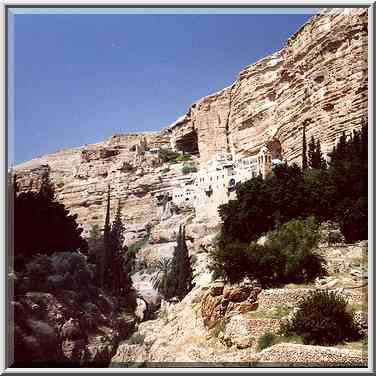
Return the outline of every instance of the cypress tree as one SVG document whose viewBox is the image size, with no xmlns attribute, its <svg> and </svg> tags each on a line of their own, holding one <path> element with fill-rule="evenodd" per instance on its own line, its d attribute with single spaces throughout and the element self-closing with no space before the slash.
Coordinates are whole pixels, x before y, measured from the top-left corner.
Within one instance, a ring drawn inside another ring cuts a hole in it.
<svg viewBox="0 0 376 376">
<path fill-rule="evenodd" d="M 177 297 L 182 300 L 186 294 L 191 290 L 192 286 L 192 271 L 190 259 L 188 249 L 186 245 L 185 238 L 185 227 L 180 225 L 178 234 L 177 239 L 177 244 L 174 250 L 174 253 L 171 265 L 171 270 L 169 278 L 169 286 L 168 297 Z"/>
<path fill-rule="evenodd" d="M 191 290 L 192 286 L 192 271 L 188 248 L 186 244 L 185 235 L 185 226 L 181 226 L 180 231 L 181 229 L 181 244 L 179 264 L 178 285 L 178 297 L 182 300 L 186 294 Z"/>
<path fill-rule="evenodd" d="M 99 270 L 100 274 L 100 285 L 103 289 L 104 285 L 105 279 L 105 273 L 107 265 L 108 257 L 111 248 L 110 247 L 110 185 L 108 185 L 107 204 L 105 221 L 103 239 L 103 250 L 102 254 L 100 258 L 100 266 Z"/>
<path fill-rule="evenodd" d="M 314 136 L 312 135 L 311 139 L 308 146 L 308 166 L 311 168 L 318 168 L 316 167 L 315 166 L 315 158 L 316 146 Z"/>
<path fill-rule="evenodd" d="M 302 157 L 302 167 L 303 171 L 307 169 L 308 165 L 307 156 L 307 149 L 306 140 L 305 125 L 303 125 L 303 134 Z"/>
<path fill-rule="evenodd" d="M 111 228 L 110 235 L 110 259 L 108 263 L 107 270 L 107 274 L 109 278 L 111 275 L 111 286 L 114 294 L 120 294 L 122 274 L 123 276 L 122 264 L 124 236 L 124 226 L 121 219 L 121 210 L 120 201 L 119 201 L 115 218 Z"/>
<path fill-rule="evenodd" d="M 317 140 L 316 147 L 316 153 L 317 163 L 318 167 L 316 168 L 322 169 L 326 169 L 327 167 L 327 165 L 325 159 L 324 159 L 321 151 L 321 147 L 320 140 Z"/>
<path fill-rule="evenodd" d="M 326 163 L 322 155 L 321 150 L 320 140 L 315 141 L 314 137 L 312 135 L 308 148 L 308 166 L 312 169 L 325 169 L 326 167 Z"/>
<path fill-rule="evenodd" d="M 53 201 L 55 197 L 55 192 L 54 187 L 50 179 L 50 173 L 49 169 L 43 171 L 41 179 L 41 184 L 39 192 L 40 195 L 48 201 Z"/>
</svg>

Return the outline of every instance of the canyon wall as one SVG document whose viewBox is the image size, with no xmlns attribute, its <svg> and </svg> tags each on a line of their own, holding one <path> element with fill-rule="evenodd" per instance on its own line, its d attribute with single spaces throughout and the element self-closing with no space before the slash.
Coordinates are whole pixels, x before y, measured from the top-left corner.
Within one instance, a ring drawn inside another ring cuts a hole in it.
<svg viewBox="0 0 376 376">
<path fill-rule="evenodd" d="M 313 135 L 320 139 L 323 152 L 329 152 L 340 134 L 360 127 L 363 120 L 367 121 L 367 92 L 368 22 L 366 9 L 331 9 L 313 17 L 292 36 L 281 50 L 243 69 L 233 84 L 219 92 L 201 99 L 192 105 L 185 116 L 168 128 L 172 138 L 178 142 L 183 139 L 185 134 L 197 132 L 198 138 L 198 147 L 202 164 L 211 159 L 217 151 L 226 150 L 243 155 L 255 154 L 264 142 L 276 138 L 281 142 L 283 156 L 289 163 L 294 162 L 301 163 L 302 127 L 306 124 L 307 140 Z"/>
<path fill-rule="evenodd" d="M 156 204 L 158 196 L 191 182 L 193 174 L 182 174 L 182 163 L 168 168 L 152 153 L 142 153 L 145 142 L 149 150 L 162 147 L 188 151 L 196 156 L 198 162 L 203 165 L 219 151 L 226 150 L 237 156 L 255 155 L 263 143 L 275 139 L 281 143 L 283 158 L 290 162 L 301 163 L 302 127 L 306 125 L 307 141 L 312 135 L 320 139 L 323 152 L 329 152 L 340 134 L 360 127 L 362 122 L 367 120 L 367 63 L 368 25 L 366 9 L 344 9 L 325 11 L 313 17 L 292 36 L 281 50 L 243 69 L 231 86 L 197 101 L 173 124 L 159 132 L 139 134 L 127 134 L 115 135 L 103 142 L 39 157 L 15 167 L 20 188 L 24 190 L 35 188 L 41 173 L 48 168 L 56 188 L 57 197 L 73 213 L 78 214 L 78 221 L 84 227 L 86 236 L 91 225 L 99 224 L 102 228 L 104 221 L 107 185 L 111 183 L 112 217 L 119 199 L 121 201 L 128 242 L 144 237 L 148 226 L 158 223 L 162 208 Z"/>
</svg>

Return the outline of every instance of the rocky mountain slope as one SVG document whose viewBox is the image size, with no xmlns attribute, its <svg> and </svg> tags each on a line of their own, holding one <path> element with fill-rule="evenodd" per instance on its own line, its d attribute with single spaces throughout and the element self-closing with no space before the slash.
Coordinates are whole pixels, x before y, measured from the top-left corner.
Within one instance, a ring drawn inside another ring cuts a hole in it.
<svg viewBox="0 0 376 376">
<path fill-rule="evenodd" d="M 25 190 L 35 185 L 42 170 L 48 168 L 57 189 L 57 196 L 72 213 L 78 214 L 78 220 L 87 233 L 92 224 L 104 225 L 104 206 L 107 184 L 111 182 L 112 214 L 119 199 L 123 206 L 123 218 L 127 226 L 127 241 L 132 242 L 145 236 L 147 226 L 158 222 L 162 210 L 157 204 L 157 196 L 170 191 L 191 180 L 191 174 L 181 174 L 181 165 L 166 174 L 161 173 L 167 168 L 151 153 L 142 154 L 137 146 L 145 142 L 148 150 L 170 147 L 196 154 L 198 164 L 204 164 L 220 150 L 227 149 L 236 156 L 256 153 L 262 144 L 274 138 L 281 143 L 283 159 L 300 163 L 302 127 L 306 123 L 307 140 L 313 135 L 321 141 L 322 151 L 329 152 L 339 134 L 360 127 L 362 121 L 367 119 L 367 26 L 367 9 L 353 9 L 329 10 L 313 17 L 292 36 L 281 50 L 243 69 L 233 84 L 219 92 L 196 101 L 185 114 L 172 125 L 159 132 L 139 134 L 125 134 L 115 135 L 102 142 L 39 157 L 15 167 L 20 185 Z"/>
<path fill-rule="evenodd" d="M 168 129 L 178 146 L 184 147 L 184 135 L 190 137 L 193 133 L 197 133 L 198 147 L 202 163 L 208 160 L 218 151 L 226 148 L 234 153 L 255 154 L 263 143 L 267 140 L 275 138 L 280 141 L 284 158 L 289 162 L 295 161 L 300 163 L 303 124 L 307 124 L 307 138 L 313 135 L 320 140 L 324 151 L 330 151 L 337 136 L 346 131 L 359 127 L 361 120 L 367 117 L 367 56 L 368 52 L 367 11 L 363 9 L 333 9 L 313 17 L 292 36 L 281 50 L 243 69 L 233 84 L 219 92 L 201 99 L 196 102 L 189 108 L 188 112 Z"/>
<path fill-rule="evenodd" d="M 366 367 L 368 358 L 366 345 L 362 341 L 334 346 L 311 346 L 287 340 L 260 351 L 257 347 L 259 338 L 266 333 L 276 333 L 280 327 L 280 323 L 293 313 L 301 299 L 315 289 L 326 289 L 340 293 L 347 299 L 361 329 L 367 331 L 368 326 L 367 313 L 367 273 L 354 273 L 355 266 L 362 260 L 363 268 L 367 268 L 367 242 L 360 242 L 353 245 L 340 244 L 332 246 L 322 243 L 319 251 L 328 263 L 328 275 L 325 280 L 317 280 L 315 285 L 288 285 L 283 288 L 261 289 L 246 281 L 234 286 L 220 281 L 196 287 L 180 302 L 176 304 L 163 303 L 156 318 L 139 324 L 136 334 L 120 343 L 116 353 L 111 362 L 111 367 L 305 367 Z"/>
<path fill-rule="evenodd" d="M 169 362 L 198 365 L 209 362 L 218 366 L 234 362 L 249 365 L 281 361 L 281 354 L 294 353 L 298 361 L 332 359 L 332 363 L 349 360 L 363 365 L 368 361 L 361 349 L 310 348 L 297 344 L 278 344 L 260 353 L 254 350 L 258 339 L 266 331 L 276 330 L 285 308 L 293 309 L 299 299 L 312 287 L 336 289 L 346 294 L 358 312 L 365 312 L 364 300 L 367 293 L 358 283 L 364 282 L 365 270 L 360 268 L 365 251 L 363 246 L 325 248 L 331 277 L 317 281 L 317 286 L 291 287 L 254 292 L 253 288 L 243 288 L 210 285 L 212 277 L 207 268 L 207 254 L 218 231 L 218 221 L 212 218 L 202 222 L 189 205 L 175 205 L 165 200 L 167 194 L 194 181 L 194 172 L 183 173 L 184 163 L 201 167 L 219 151 L 226 149 L 235 156 L 255 154 L 266 141 L 277 140 L 281 144 L 283 157 L 289 162 L 300 162 L 302 127 L 306 126 L 307 140 L 313 135 L 320 139 L 323 151 L 328 153 L 341 132 L 359 128 L 367 118 L 367 11 L 363 9 L 344 9 L 326 11 L 313 17 L 292 36 L 281 50 L 245 68 L 231 86 L 197 101 L 173 124 L 158 132 L 115 135 L 102 142 L 39 157 L 15 167 L 20 190 L 38 189 L 41 175 L 48 170 L 56 189 L 56 196 L 77 219 L 87 237 L 92 224 L 103 228 L 108 183 L 111 187 L 111 216 L 112 220 L 119 200 L 122 206 L 122 216 L 125 226 L 125 243 L 129 246 L 138 242 L 137 264 L 138 270 L 132 277 L 134 286 L 142 297 L 156 298 L 151 283 L 154 261 L 172 256 L 179 224 L 186 224 L 187 245 L 194 260 L 195 289 L 179 304 L 162 304 L 157 318 L 140 323 L 136 334 L 117 345 L 125 336 L 115 338 L 107 329 L 113 328 L 115 317 L 109 317 L 104 333 L 95 332 L 84 344 L 87 362 L 104 354 L 107 363 L 113 355 L 112 364 L 165 365 Z M 64 295 L 61 302 L 51 301 L 51 296 L 30 292 L 17 308 L 31 317 L 31 324 L 21 330 L 38 331 L 34 321 L 45 321 L 56 331 L 60 330 L 54 321 L 38 313 L 38 305 L 47 305 L 68 320 L 71 314 Z M 162 148 L 192 153 L 190 162 L 165 163 L 157 151 Z M 233 296 L 232 309 L 226 308 L 226 325 L 220 328 L 216 319 L 223 314 L 220 308 L 225 294 Z M 82 338 L 72 340 L 68 335 L 61 349 L 69 360 Z M 153 318 L 146 305 L 138 304 L 136 315 L 138 321 Z M 94 317 L 107 312 L 99 306 L 101 312 L 92 312 Z"/>
</svg>

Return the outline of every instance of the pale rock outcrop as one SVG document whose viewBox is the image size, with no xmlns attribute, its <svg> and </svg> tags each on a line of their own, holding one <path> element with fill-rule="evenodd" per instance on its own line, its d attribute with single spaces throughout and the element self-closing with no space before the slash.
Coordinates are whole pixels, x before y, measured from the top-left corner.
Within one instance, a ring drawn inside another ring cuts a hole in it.
<svg viewBox="0 0 376 376">
<path fill-rule="evenodd" d="M 218 92 L 198 100 L 175 123 L 159 132 L 115 135 L 102 142 L 39 157 L 15 167 L 20 188 L 26 190 L 36 188 L 40 174 L 48 168 L 55 186 L 57 198 L 74 214 L 87 235 L 92 225 L 97 224 L 102 228 L 104 222 L 107 184 L 111 182 L 111 216 L 114 217 L 118 199 L 121 203 L 123 218 L 126 224 L 126 244 L 142 239 L 145 233 L 129 230 L 138 226 L 155 225 L 163 218 L 174 218 L 176 208 L 171 202 L 161 207 L 158 198 L 189 182 L 192 174 L 181 174 L 181 164 L 171 165 L 168 173 L 162 173 L 164 168 L 158 156 L 149 151 L 158 148 L 174 148 L 195 154 L 199 157 L 197 161 L 203 165 L 219 151 L 228 150 L 236 157 L 256 154 L 264 143 L 270 145 L 273 155 L 275 146 L 281 149 L 283 158 L 289 163 L 301 163 L 302 128 L 305 124 L 307 140 L 312 136 L 321 141 L 321 148 L 324 153 L 329 152 L 342 132 L 348 132 L 360 128 L 363 121 L 367 121 L 367 97 L 368 81 L 367 60 L 368 28 L 367 9 L 363 8 L 324 10 L 304 24 L 286 43 L 281 50 L 244 68 L 232 85 Z"/>
<path fill-rule="evenodd" d="M 203 296 L 201 307 L 201 313 L 205 325 L 208 329 L 212 328 L 222 321 L 227 319 L 233 315 L 249 312 L 256 310 L 258 306 L 257 297 L 261 291 L 261 288 L 246 280 L 236 285 L 230 285 L 220 281 L 217 281 L 211 284 L 207 293 Z"/>
<path fill-rule="evenodd" d="M 362 121 L 367 119 L 367 95 L 368 81 L 367 66 L 368 30 L 367 9 L 336 9 L 324 10 L 304 24 L 286 43 L 281 50 L 258 61 L 242 70 L 233 84 L 219 92 L 203 98 L 195 102 L 181 119 L 168 128 L 177 145 L 187 135 L 195 131 L 198 136 L 198 148 L 200 152 L 201 162 L 207 162 L 220 150 L 229 150 L 236 154 L 255 154 L 263 143 L 276 139 L 281 143 L 283 157 L 289 162 L 301 163 L 302 127 L 306 123 L 308 140 L 312 134 L 321 141 L 322 150 L 326 153 L 330 151 L 336 140 L 343 131 L 347 132 L 360 127 Z"/>
</svg>

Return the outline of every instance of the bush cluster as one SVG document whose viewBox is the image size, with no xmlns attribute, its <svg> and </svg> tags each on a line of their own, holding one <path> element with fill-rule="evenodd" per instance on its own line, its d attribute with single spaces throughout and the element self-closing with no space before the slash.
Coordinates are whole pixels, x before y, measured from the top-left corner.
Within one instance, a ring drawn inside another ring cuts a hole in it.
<svg viewBox="0 0 376 376">
<path fill-rule="evenodd" d="M 182 171 L 183 174 L 194 173 L 192 172 L 197 172 L 197 168 L 195 166 L 191 166 L 185 165 L 187 166 L 183 166 Z"/>
<path fill-rule="evenodd" d="M 274 230 L 267 234 L 267 239 L 262 245 L 252 241 L 249 245 L 236 242 L 222 246 L 224 240 L 219 239 L 217 247 L 212 251 L 210 268 L 216 276 L 222 275 L 232 282 L 236 282 L 246 277 L 259 280 L 263 287 L 274 286 L 286 283 L 298 283 L 311 280 L 325 273 L 324 266 L 324 260 L 314 252 L 320 238 L 319 225 L 312 216 L 304 220 L 292 220 L 282 225 L 277 225 Z"/>
<path fill-rule="evenodd" d="M 332 220 L 340 224 L 341 230 L 347 242 L 367 239 L 367 184 L 368 174 L 367 151 L 367 129 L 363 128 L 361 133 L 354 132 L 352 139 L 348 139 L 343 135 L 331 154 L 331 160 L 329 168 L 320 168 L 303 170 L 296 165 L 289 166 L 282 164 L 275 167 L 270 175 L 263 179 L 259 176 L 236 186 L 237 199 L 219 207 L 219 213 L 223 222 L 222 237 L 228 245 L 236 240 L 244 243 L 248 243 L 271 229 L 278 223 L 284 223 L 294 218 L 314 216 L 320 221 Z"/>
<path fill-rule="evenodd" d="M 86 256 L 79 253 L 65 252 L 57 252 L 50 255 L 34 255 L 29 262 L 27 262 L 23 271 L 18 274 L 19 282 L 15 285 L 17 292 L 36 290 L 56 293 L 64 289 L 80 292 L 89 292 L 95 284 L 95 266 L 87 263 Z"/>
<path fill-rule="evenodd" d="M 305 344 L 322 345 L 334 345 L 344 341 L 351 341 L 360 339 L 361 335 L 354 321 L 354 315 L 348 308 L 346 299 L 335 292 L 331 292 L 326 290 L 316 290 L 304 299 L 299 305 L 298 310 L 292 319 L 282 324 L 281 330 L 281 334 L 288 335 L 298 335 L 302 337 Z"/>
<path fill-rule="evenodd" d="M 180 156 L 180 154 L 169 149 L 163 148 L 162 147 L 159 151 L 159 156 L 164 163 L 169 162 L 176 162 L 176 158 Z"/>
<path fill-rule="evenodd" d="M 49 179 L 49 170 L 43 174 L 40 190 L 37 192 L 31 191 L 18 193 L 18 188 L 16 182 L 16 175 L 10 185 L 10 190 L 13 194 L 14 232 L 14 254 L 16 267 L 21 267 L 32 258 L 35 254 L 45 254 L 50 255 L 55 252 L 62 251 L 69 251 L 74 252 L 78 249 L 87 250 L 87 242 L 81 237 L 82 229 L 78 225 L 76 221 L 77 215 L 70 215 L 64 205 L 55 200 L 54 188 Z"/>
<path fill-rule="evenodd" d="M 303 227 L 299 228 L 299 222 L 292 222 L 290 226 L 297 226 L 294 237 L 287 242 L 282 237 L 292 235 L 287 231 L 285 235 L 278 230 L 272 233 L 267 244 L 262 246 L 254 243 L 259 237 L 274 228 L 295 219 L 314 217 L 320 222 L 333 221 L 338 223 L 346 241 L 351 242 L 367 238 L 368 227 L 367 218 L 367 180 L 368 176 L 367 153 L 367 130 L 365 126 L 361 133 L 354 131 L 353 136 L 347 139 L 344 134 L 331 154 L 331 160 L 328 169 L 321 159 L 319 146 L 311 147 L 313 153 L 318 155 L 309 157 L 316 163 L 309 163 L 312 168 L 303 170 L 295 164 L 290 166 L 283 164 L 275 166 L 271 174 L 264 179 L 260 176 L 236 185 L 237 198 L 219 207 L 219 214 L 222 220 L 221 236 L 213 253 L 213 269 L 216 275 L 223 275 L 229 278 L 238 280 L 245 275 L 255 276 L 259 274 L 266 284 L 288 281 L 303 281 L 312 279 L 314 275 L 319 275 L 322 270 L 322 260 L 316 255 L 306 252 L 311 241 L 309 234 L 311 227 L 300 238 L 296 231 L 304 231 Z M 284 231 L 288 228 L 278 227 Z M 296 242 L 303 243 L 298 247 Z M 260 270 L 258 274 L 255 269 Z"/>
</svg>

